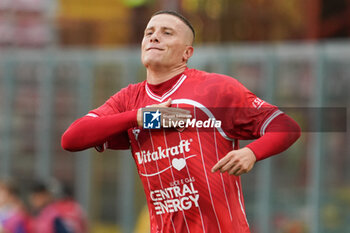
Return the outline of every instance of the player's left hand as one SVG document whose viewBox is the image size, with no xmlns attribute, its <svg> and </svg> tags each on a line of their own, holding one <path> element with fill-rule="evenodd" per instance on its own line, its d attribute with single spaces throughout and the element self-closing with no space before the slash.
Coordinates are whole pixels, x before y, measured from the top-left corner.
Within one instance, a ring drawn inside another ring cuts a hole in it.
<svg viewBox="0 0 350 233">
<path fill-rule="evenodd" d="M 248 172 L 252 169 L 256 161 L 256 158 L 252 150 L 246 147 L 243 148 L 238 150 L 232 150 L 216 164 L 213 167 L 211 171 L 214 172 L 218 171 L 218 170 L 222 173 L 227 172 L 231 175 L 233 175 L 238 176 Z"/>
</svg>

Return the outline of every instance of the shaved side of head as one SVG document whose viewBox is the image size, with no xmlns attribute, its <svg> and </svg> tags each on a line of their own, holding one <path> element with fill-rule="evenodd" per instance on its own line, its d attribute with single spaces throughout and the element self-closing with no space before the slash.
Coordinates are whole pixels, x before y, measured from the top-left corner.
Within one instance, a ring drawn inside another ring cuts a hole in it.
<svg viewBox="0 0 350 233">
<path fill-rule="evenodd" d="M 184 16 L 179 13 L 175 11 L 167 10 L 161 10 L 152 15 L 152 17 L 158 15 L 162 14 L 166 14 L 174 16 L 181 20 L 187 27 L 189 30 L 189 35 L 191 39 L 191 46 L 194 42 L 195 38 L 195 31 L 192 25 L 189 20 L 184 17 Z"/>
</svg>

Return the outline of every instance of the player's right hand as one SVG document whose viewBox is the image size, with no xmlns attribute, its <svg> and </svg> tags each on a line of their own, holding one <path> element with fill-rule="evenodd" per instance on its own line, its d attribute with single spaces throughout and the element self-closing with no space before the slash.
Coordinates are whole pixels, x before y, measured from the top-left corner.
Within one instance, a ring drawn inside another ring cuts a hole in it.
<svg viewBox="0 0 350 233">
<path fill-rule="evenodd" d="M 157 111 L 157 110 L 162 114 L 162 118 L 165 122 L 174 121 L 174 122 L 179 121 L 185 121 L 188 119 L 192 118 L 191 112 L 189 110 L 178 108 L 170 107 L 171 105 L 171 98 L 170 98 L 165 102 L 148 106 L 147 107 L 138 109 L 137 118 L 138 125 L 141 127 L 143 126 L 143 112 L 146 111 Z M 163 121 L 161 121 L 161 125 L 163 126 Z"/>
<path fill-rule="evenodd" d="M 211 170 L 213 173 L 219 171 L 222 173 L 226 172 L 230 175 L 233 175 L 238 176 L 249 172 L 253 167 L 256 161 L 256 157 L 254 153 L 250 148 L 246 147 L 240 149 L 231 151 L 213 166 L 212 170 Z"/>
</svg>

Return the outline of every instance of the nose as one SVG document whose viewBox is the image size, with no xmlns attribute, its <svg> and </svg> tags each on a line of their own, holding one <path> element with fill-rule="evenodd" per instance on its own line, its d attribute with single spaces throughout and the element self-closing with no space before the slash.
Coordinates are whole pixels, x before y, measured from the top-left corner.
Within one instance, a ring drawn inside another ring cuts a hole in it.
<svg viewBox="0 0 350 233">
<path fill-rule="evenodd" d="M 154 34 L 153 32 L 150 38 L 150 42 L 154 43 L 155 42 L 159 42 L 159 39 L 158 32 L 154 32 Z"/>
</svg>

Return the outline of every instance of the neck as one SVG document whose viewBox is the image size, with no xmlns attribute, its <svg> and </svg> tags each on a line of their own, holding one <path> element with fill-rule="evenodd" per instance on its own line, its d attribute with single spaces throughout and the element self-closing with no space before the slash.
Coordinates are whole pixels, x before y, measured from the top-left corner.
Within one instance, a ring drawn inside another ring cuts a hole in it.
<svg viewBox="0 0 350 233">
<path fill-rule="evenodd" d="M 147 83 L 155 85 L 164 82 L 170 79 L 183 72 L 184 72 L 187 67 L 186 63 L 183 64 L 183 65 L 170 69 L 152 69 L 149 67 L 147 67 Z"/>
</svg>

